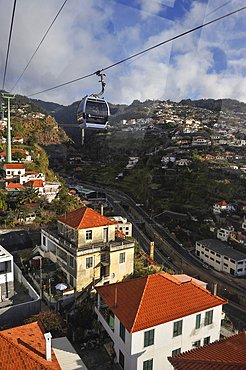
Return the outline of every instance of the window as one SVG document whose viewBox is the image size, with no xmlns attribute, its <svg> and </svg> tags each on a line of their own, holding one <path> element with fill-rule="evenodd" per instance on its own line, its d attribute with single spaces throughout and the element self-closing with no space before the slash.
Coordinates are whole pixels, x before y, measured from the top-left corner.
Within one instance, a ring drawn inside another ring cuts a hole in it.
<svg viewBox="0 0 246 370">
<path fill-rule="evenodd" d="M 225 260 L 229 260 L 229 258 L 225 256 L 224 257 Z"/>
<path fill-rule="evenodd" d="M 214 261 L 214 258 L 212 257 L 209 258 L 213 261 Z"/>
<path fill-rule="evenodd" d="M 206 337 L 205 339 L 204 337 L 204 345 L 211 343 L 210 342 L 210 337 Z"/>
<path fill-rule="evenodd" d="M 241 272 L 244 270 L 241 268 L 236 271 Z"/>
<path fill-rule="evenodd" d="M 209 249 L 207 248 L 205 248 L 205 251 L 209 252 Z"/>
<path fill-rule="evenodd" d="M 119 255 L 119 263 L 125 263 L 125 258 L 126 252 L 121 252 Z"/>
<path fill-rule="evenodd" d="M 244 263 L 243 261 L 238 261 L 238 265 L 240 265 Z"/>
<path fill-rule="evenodd" d="M 216 260 L 216 263 L 220 264 L 220 261 Z"/>
<path fill-rule="evenodd" d="M 120 349 L 119 351 L 119 363 L 122 369 L 124 370 L 124 356 L 122 352 L 121 351 Z"/>
<path fill-rule="evenodd" d="M 232 260 L 231 258 L 230 262 L 234 264 L 235 264 L 235 260 Z"/>
<path fill-rule="evenodd" d="M 173 333 L 173 337 L 174 337 L 178 336 L 182 334 L 182 320 L 176 322 L 174 322 Z"/>
<path fill-rule="evenodd" d="M 208 325 L 212 324 L 213 320 L 213 310 L 209 311 L 208 310 L 205 314 L 205 326 Z"/>
<path fill-rule="evenodd" d="M 94 267 L 93 266 L 93 256 L 91 257 L 87 257 L 86 260 L 86 269 Z"/>
<path fill-rule="evenodd" d="M 203 250 L 201 253 L 202 254 L 204 254 Z"/>
<path fill-rule="evenodd" d="M 143 370 L 152 370 L 153 368 L 153 359 L 150 359 L 143 362 Z"/>
<path fill-rule="evenodd" d="M 192 347 L 196 347 L 194 348 L 200 347 L 201 343 L 201 342 L 202 341 L 198 340 L 192 343 Z"/>
<path fill-rule="evenodd" d="M 59 248 L 57 248 L 57 256 L 61 259 L 66 263 L 67 263 L 67 253 L 63 250 Z"/>
<path fill-rule="evenodd" d="M 215 255 L 215 252 L 211 251 L 209 252 L 213 255 Z"/>
<path fill-rule="evenodd" d="M 92 240 L 92 230 L 86 230 L 86 241 L 91 240 Z"/>
<path fill-rule="evenodd" d="M 146 347 L 154 344 L 154 329 L 147 331 L 144 333 L 144 347 Z"/>
<path fill-rule="evenodd" d="M 205 256 L 207 259 L 209 257 L 206 253 Z"/>
<path fill-rule="evenodd" d="M 71 268 L 74 268 L 74 257 L 70 255 L 69 258 L 69 264 Z"/>
<path fill-rule="evenodd" d="M 197 314 L 196 317 L 196 329 L 200 328 L 201 318 L 201 314 Z"/>
<path fill-rule="evenodd" d="M 69 282 L 70 286 L 73 287 L 74 287 L 74 278 L 71 274 L 69 280 Z"/>
<path fill-rule="evenodd" d="M 181 348 L 178 348 L 172 351 L 172 356 L 174 356 L 181 353 Z"/>
<path fill-rule="evenodd" d="M 120 323 L 120 336 L 125 343 L 125 328 L 121 322 Z"/>
<path fill-rule="evenodd" d="M 46 246 L 46 237 L 43 236 L 43 245 Z"/>
<path fill-rule="evenodd" d="M 222 256 L 220 254 L 216 253 L 216 256 L 220 258 Z"/>
<path fill-rule="evenodd" d="M 228 264 L 224 263 L 224 266 L 227 267 L 228 267 Z"/>
</svg>

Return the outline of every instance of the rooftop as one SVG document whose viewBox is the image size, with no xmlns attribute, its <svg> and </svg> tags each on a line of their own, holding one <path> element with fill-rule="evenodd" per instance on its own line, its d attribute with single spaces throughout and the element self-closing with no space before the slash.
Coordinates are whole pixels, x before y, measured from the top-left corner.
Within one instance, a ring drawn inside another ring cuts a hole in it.
<svg viewBox="0 0 246 370">
<path fill-rule="evenodd" d="M 14 368 L 20 370 L 24 369 L 49 370 L 62 370 L 52 349 L 52 361 L 47 361 L 46 356 L 44 330 L 41 323 L 37 322 L 33 323 L 24 325 L 10 329 L 4 330 L 0 332 L 0 343 L 1 347 L 0 360 L 0 368 L 5 369 L 12 369 Z"/>
<path fill-rule="evenodd" d="M 196 242 L 199 243 L 219 254 L 224 255 L 237 261 L 246 259 L 246 254 L 245 254 L 230 247 L 224 243 L 216 239 L 207 239 L 203 240 L 200 240 Z"/>
<path fill-rule="evenodd" d="M 85 206 L 82 207 L 65 215 L 60 217 L 59 216 L 58 220 L 66 225 L 78 230 L 80 229 L 84 229 L 103 226 L 113 225 L 116 223 L 115 222 L 93 210 L 92 209 Z"/>
<path fill-rule="evenodd" d="M 103 286 L 95 288 L 103 300 L 110 308 L 129 332 L 132 333 L 152 327 L 212 308 L 227 303 L 222 298 L 212 295 L 209 291 L 192 281 L 182 282 L 176 278 L 167 273 L 159 273 L 140 278 Z M 115 305 L 115 296 L 117 296 L 117 305 Z"/>
<path fill-rule="evenodd" d="M 246 368 L 246 331 L 232 336 L 212 343 L 177 355 L 172 357 L 168 357 L 169 362 L 173 365 L 176 370 L 193 370 L 197 369 L 202 370 L 242 370 Z"/>
</svg>

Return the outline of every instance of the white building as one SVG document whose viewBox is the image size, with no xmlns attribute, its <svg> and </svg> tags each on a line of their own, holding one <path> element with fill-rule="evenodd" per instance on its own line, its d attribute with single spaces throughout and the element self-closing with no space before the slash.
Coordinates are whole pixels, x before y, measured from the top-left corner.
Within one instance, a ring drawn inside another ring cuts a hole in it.
<svg viewBox="0 0 246 370">
<path fill-rule="evenodd" d="M 13 260 L 13 256 L 6 250 L 0 245 L 0 308 L 2 306 L 1 305 L 5 305 L 9 301 L 9 305 L 13 303 L 8 300 L 14 296 L 14 273 Z"/>
<path fill-rule="evenodd" d="M 98 305 L 95 310 L 101 323 L 112 339 L 117 359 L 123 370 L 144 370 L 173 369 L 168 362 L 167 357 L 171 356 L 219 339 L 222 307 L 226 301 L 214 295 L 193 281 L 183 282 L 167 273 L 159 273 L 132 280 L 102 286 L 96 288 L 98 295 Z"/>
<path fill-rule="evenodd" d="M 12 163 L 10 164 L 4 164 L 3 168 L 6 173 L 6 179 L 13 178 L 11 177 L 17 176 L 19 177 L 25 174 L 25 169 L 23 164 L 16 164 Z"/>
<path fill-rule="evenodd" d="M 234 227 L 232 226 L 228 226 L 226 227 L 221 227 L 221 228 L 217 230 L 217 238 L 221 240 L 222 241 L 228 241 L 226 240 L 230 239 L 230 235 L 233 230 L 234 232 Z"/>
<path fill-rule="evenodd" d="M 113 216 L 108 218 L 118 223 L 116 224 L 115 225 L 115 229 L 120 231 L 124 233 L 126 237 L 131 237 L 132 235 L 132 224 L 126 220 L 128 219 L 121 216 Z"/>
<path fill-rule="evenodd" d="M 234 210 L 234 207 L 233 206 L 228 204 L 223 200 L 224 201 L 218 202 L 213 204 L 213 212 L 214 214 L 218 214 L 222 212 L 223 211 L 230 211 Z"/>
<path fill-rule="evenodd" d="M 196 256 L 206 263 L 214 268 L 215 270 L 223 272 L 233 276 L 241 276 L 246 275 L 246 254 L 238 251 L 228 246 L 224 243 L 218 240 L 214 239 L 204 239 L 196 242 Z"/>
</svg>

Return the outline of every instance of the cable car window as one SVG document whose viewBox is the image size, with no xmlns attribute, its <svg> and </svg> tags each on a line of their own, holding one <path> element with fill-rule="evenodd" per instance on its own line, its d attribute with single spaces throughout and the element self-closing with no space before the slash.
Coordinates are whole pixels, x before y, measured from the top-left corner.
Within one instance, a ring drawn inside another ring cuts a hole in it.
<svg viewBox="0 0 246 370">
<path fill-rule="evenodd" d="M 99 116 L 107 117 L 108 116 L 108 112 L 107 107 L 105 102 L 94 101 L 90 101 L 89 98 L 86 103 L 86 113 L 88 113 L 92 115 Z"/>
</svg>

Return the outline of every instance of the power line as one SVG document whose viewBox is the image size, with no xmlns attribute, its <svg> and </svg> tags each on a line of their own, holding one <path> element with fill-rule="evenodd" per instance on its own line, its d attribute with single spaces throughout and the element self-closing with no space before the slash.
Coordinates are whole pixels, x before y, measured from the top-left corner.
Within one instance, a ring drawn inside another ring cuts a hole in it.
<svg viewBox="0 0 246 370">
<path fill-rule="evenodd" d="M 4 88 L 6 76 L 8 61 L 10 46 L 11 39 L 12 35 L 13 25 L 15 12 L 16 4 L 16 0 L 14 0 L 14 3 L 12 12 L 12 16 L 10 30 L 9 34 L 8 45 L 6 57 L 4 73 L 3 81 L 2 90 L 4 90 Z"/>
<path fill-rule="evenodd" d="M 148 52 L 169 42 L 177 39 L 190 33 L 209 25 L 227 17 L 246 9 L 246 6 L 232 12 L 208 22 L 177 35 L 164 41 L 146 49 L 139 52 L 119 61 L 108 66 L 100 70 L 81 77 L 50 88 L 41 91 L 33 94 L 29 95 L 30 97 L 36 95 L 49 91 L 53 90 L 60 87 L 73 83 L 78 81 L 92 76 L 98 73 L 98 72 L 102 72 L 125 62 L 136 57 Z"/>
<path fill-rule="evenodd" d="M 21 74 L 17 81 L 13 87 L 10 91 L 11 93 L 12 91 L 18 83 L 26 70 L 30 64 L 35 55 L 43 42 L 51 28 L 55 22 L 59 15 L 65 5 L 67 1 L 68 0 L 65 0 L 63 4 L 59 10 L 57 14 L 50 25 L 40 42 L 37 47 L 29 61 Z"/>
</svg>

